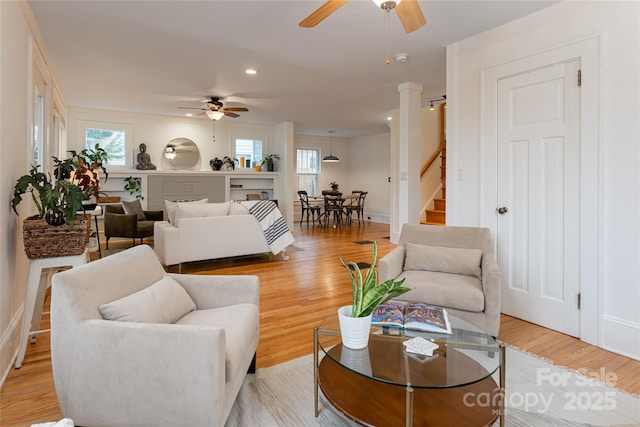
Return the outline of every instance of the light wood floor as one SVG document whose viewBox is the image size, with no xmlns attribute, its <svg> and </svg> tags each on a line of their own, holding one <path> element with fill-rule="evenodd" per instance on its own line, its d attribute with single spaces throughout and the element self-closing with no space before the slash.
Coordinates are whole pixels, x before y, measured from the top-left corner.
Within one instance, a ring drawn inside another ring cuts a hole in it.
<svg viewBox="0 0 640 427">
<path fill-rule="evenodd" d="M 275 256 L 270 262 L 268 255 L 225 261 L 189 264 L 183 267 L 183 274 L 257 274 L 261 282 L 261 331 L 257 362 L 258 368 L 270 366 L 312 353 L 312 329 L 321 319 L 335 312 L 338 307 L 350 303 L 351 288 L 348 275 L 338 259 L 341 254 L 347 261 L 370 262 L 372 244 L 355 244 L 359 241 L 377 241 L 380 258 L 394 247 L 389 240 L 388 226 L 374 223 L 359 227 L 355 225 L 343 229 L 317 228 L 296 225 L 293 230 L 299 250 L 288 252 L 290 259 L 286 262 Z M 640 361 L 636 361 L 581 342 L 574 338 L 504 315 L 499 339 L 509 344 L 551 360 L 556 364 L 598 373 L 603 369 L 616 375 L 618 388 L 640 395 Z M 33 423 L 60 420 L 62 416 L 58 406 L 52 377 L 48 334 L 42 334 L 34 345 L 30 343 L 21 369 L 11 371 L 0 393 L 0 426 L 28 426 Z M 42 326 L 48 328 L 48 316 L 44 315 Z"/>
</svg>

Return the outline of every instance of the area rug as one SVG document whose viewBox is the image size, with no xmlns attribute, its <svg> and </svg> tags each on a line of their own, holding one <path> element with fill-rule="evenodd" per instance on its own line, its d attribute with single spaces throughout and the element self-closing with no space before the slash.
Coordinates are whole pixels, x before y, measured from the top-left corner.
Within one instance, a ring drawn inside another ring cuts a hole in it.
<svg viewBox="0 0 640 427">
<path fill-rule="evenodd" d="M 506 383 L 507 392 L 506 427 L 531 427 L 640 426 L 640 397 L 619 390 L 603 381 L 596 381 L 593 377 L 603 373 L 586 373 L 582 375 L 562 367 L 555 366 L 542 359 L 508 346 L 506 358 L 507 362 Z M 226 427 L 337 426 L 353 426 L 358 425 L 340 414 L 321 396 L 319 417 L 314 417 L 313 394 L 313 361 L 312 354 L 286 363 L 258 370 L 256 374 L 248 375 L 226 423 Z M 603 380 L 611 382 L 610 376 Z"/>
</svg>

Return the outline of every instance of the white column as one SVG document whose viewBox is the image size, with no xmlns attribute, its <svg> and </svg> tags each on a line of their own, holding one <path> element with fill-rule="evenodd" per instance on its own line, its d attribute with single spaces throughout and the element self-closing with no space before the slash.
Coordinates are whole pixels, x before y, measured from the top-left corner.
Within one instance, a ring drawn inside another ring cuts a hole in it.
<svg viewBox="0 0 640 427">
<path fill-rule="evenodd" d="M 392 133 L 391 147 L 396 153 L 392 153 L 391 160 L 395 159 L 395 165 L 391 168 L 393 172 L 392 181 L 393 193 L 392 202 L 396 204 L 396 208 L 391 210 L 391 241 L 395 243 L 399 237 L 399 233 L 404 223 L 411 223 L 416 224 L 420 222 L 419 214 L 420 210 L 420 154 L 421 132 L 420 118 L 422 85 L 408 82 L 398 86 L 400 97 L 399 110 L 396 127 L 397 131 Z M 397 134 L 397 138 L 393 137 L 393 133 Z"/>
</svg>

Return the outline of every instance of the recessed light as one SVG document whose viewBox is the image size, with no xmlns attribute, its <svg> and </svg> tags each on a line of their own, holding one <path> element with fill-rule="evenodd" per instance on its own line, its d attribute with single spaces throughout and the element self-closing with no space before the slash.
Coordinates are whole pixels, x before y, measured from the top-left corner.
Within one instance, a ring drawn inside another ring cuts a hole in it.
<svg viewBox="0 0 640 427">
<path fill-rule="evenodd" d="M 188 117 L 192 117 L 194 115 L 191 113 L 186 113 L 184 114 Z"/>
<path fill-rule="evenodd" d="M 249 68 L 245 70 L 245 73 L 251 75 L 256 75 L 258 72 L 258 70 L 253 68 Z"/>
<path fill-rule="evenodd" d="M 391 115 L 390 117 L 389 115 L 387 118 L 387 121 L 391 121 L 392 119 Z"/>
</svg>

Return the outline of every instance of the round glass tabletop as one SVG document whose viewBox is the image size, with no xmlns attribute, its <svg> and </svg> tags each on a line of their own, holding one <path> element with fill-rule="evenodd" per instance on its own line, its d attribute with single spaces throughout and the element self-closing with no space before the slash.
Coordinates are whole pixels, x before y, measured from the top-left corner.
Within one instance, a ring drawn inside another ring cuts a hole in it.
<svg viewBox="0 0 640 427">
<path fill-rule="evenodd" d="M 499 346 L 495 339 L 477 327 L 461 319 L 449 314 L 449 318 L 452 328 L 452 334 L 432 333 L 388 327 L 372 326 L 368 346 L 363 349 L 355 350 L 344 347 L 341 342 L 338 318 L 337 314 L 326 318 L 318 327 L 318 344 L 323 354 L 350 371 L 377 381 L 402 386 L 411 386 L 417 388 L 447 388 L 464 386 L 484 380 L 500 369 L 501 357 Z M 424 356 L 408 352 L 402 342 L 420 336 L 438 345 L 432 356 Z"/>
</svg>

